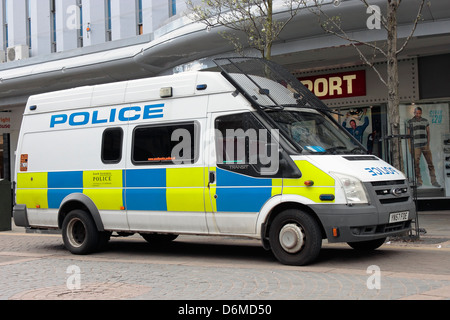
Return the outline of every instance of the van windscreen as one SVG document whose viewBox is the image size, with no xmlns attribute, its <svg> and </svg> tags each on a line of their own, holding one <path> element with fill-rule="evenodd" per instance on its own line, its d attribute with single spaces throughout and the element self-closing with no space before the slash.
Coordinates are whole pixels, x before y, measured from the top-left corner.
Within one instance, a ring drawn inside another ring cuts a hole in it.
<svg viewBox="0 0 450 320">
<path fill-rule="evenodd" d="M 302 111 L 292 108 L 279 111 L 266 111 L 267 115 L 282 129 L 282 134 L 288 134 L 290 138 L 303 148 L 303 153 L 318 154 L 364 154 L 366 153 L 361 146 L 355 143 L 356 141 L 347 135 L 337 124 L 321 114 L 317 111 L 311 109 Z"/>
</svg>

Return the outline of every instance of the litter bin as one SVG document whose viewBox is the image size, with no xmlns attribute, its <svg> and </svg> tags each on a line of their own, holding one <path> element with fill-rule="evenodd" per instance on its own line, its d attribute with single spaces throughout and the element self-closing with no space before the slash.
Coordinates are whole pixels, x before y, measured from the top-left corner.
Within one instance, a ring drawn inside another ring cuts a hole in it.
<svg viewBox="0 0 450 320">
<path fill-rule="evenodd" d="M 10 231 L 12 228 L 12 196 L 11 183 L 7 180 L 0 180 L 0 231 Z"/>
</svg>

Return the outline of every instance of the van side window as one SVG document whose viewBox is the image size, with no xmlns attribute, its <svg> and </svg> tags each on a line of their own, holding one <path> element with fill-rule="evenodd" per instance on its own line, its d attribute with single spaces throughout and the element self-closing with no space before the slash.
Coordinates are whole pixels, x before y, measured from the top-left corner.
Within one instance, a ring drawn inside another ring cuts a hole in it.
<svg viewBox="0 0 450 320">
<path fill-rule="evenodd" d="M 102 147 L 102 151 L 101 155 L 103 163 L 108 164 L 112 164 L 121 162 L 122 156 L 122 152 L 123 130 L 120 128 L 110 128 L 103 131 Z"/>
<path fill-rule="evenodd" d="M 198 125 L 194 122 L 190 123 L 182 123 L 170 125 L 161 125 L 137 127 L 134 131 L 133 137 L 132 158 L 132 162 L 137 165 L 160 164 L 185 164 L 194 163 L 198 157 L 198 133 Z"/>
<path fill-rule="evenodd" d="M 225 170 L 237 172 L 242 174 L 256 177 L 274 175 L 278 175 L 278 162 L 279 160 L 278 147 L 272 145 L 273 138 L 270 131 L 266 129 L 262 123 L 250 112 L 242 113 L 218 117 L 215 121 L 215 132 L 216 154 L 217 166 Z"/>
</svg>

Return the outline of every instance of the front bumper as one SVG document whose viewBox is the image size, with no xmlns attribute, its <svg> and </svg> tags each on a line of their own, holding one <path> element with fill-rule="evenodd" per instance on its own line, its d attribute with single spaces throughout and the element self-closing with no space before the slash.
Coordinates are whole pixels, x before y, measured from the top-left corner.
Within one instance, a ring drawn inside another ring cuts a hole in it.
<svg viewBox="0 0 450 320">
<path fill-rule="evenodd" d="M 412 220 L 416 219 L 416 207 L 412 199 L 408 201 L 386 205 L 356 205 L 352 206 L 344 205 L 323 205 L 311 206 L 316 213 L 321 222 L 329 242 L 333 243 L 338 242 L 354 242 L 367 241 L 376 239 L 403 235 L 411 230 L 411 224 Z M 408 220 L 391 223 L 389 221 L 390 213 L 409 211 Z"/>
</svg>

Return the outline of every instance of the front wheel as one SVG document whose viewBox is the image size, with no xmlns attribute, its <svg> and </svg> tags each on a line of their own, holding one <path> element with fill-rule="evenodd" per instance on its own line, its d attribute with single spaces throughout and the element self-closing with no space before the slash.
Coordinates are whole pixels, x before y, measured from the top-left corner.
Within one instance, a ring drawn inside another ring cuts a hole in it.
<svg viewBox="0 0 450 320">
<path fill-rule="evenodd" d="M 73 210 L 67 214 L 63 221 L 62 230 L 63 241 L 65 246 L 71 253 L 80 255 L 92 253 L 94 251 L 98 248 L 100 241 L 100 235 L 92 218 L 89 214 L 82 210 Z"/>
<path fill-rule="evenodd" d="M 322 241 L 322 235 L 320 227 L 315 219 L 310 215 L 302 211 L 294 209 L 289 209 L 278 214 L 274 219 L 270 227 L 269 234 L 269 239 L 272 251 L 275 257 L 282 263 L 288 265 L 297 265 L 299 266 L 308 264 L 314 261 L 317 257 L 321 249 Z"/>
</svg>

